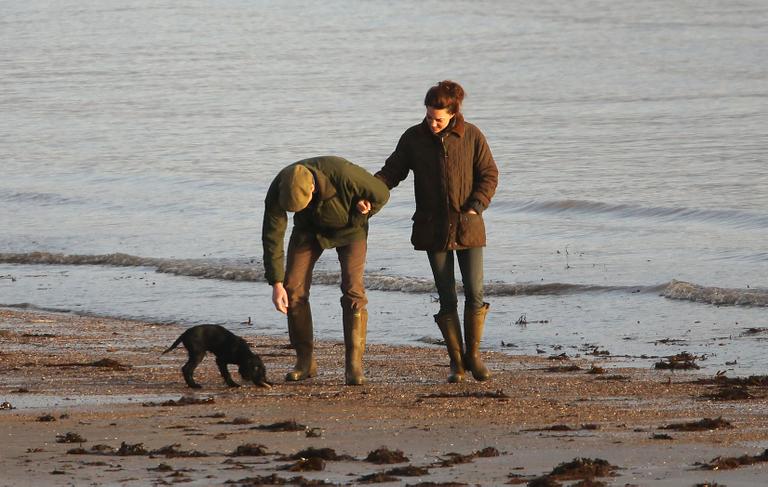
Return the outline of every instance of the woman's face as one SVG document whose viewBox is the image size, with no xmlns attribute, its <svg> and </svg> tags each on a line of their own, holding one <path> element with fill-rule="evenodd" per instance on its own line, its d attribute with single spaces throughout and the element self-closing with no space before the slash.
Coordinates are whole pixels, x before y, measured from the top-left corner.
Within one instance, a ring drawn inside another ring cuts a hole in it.
<svg viewBox="0 0 768 487">
<path fill-rule="evenodd" d="M 435 135 L 447 127 L 454 115 L 448 112 L 446 108 L 438 109 L 427 105 L 426 116 L 426 120 L 431 130 Z"/>
</svg>

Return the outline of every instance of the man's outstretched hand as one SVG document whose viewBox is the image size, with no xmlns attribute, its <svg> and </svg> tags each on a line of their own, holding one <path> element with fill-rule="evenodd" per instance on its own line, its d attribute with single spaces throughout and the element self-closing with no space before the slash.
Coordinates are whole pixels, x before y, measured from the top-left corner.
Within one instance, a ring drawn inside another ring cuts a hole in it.
<svg viewBox="0 0 768 487">
<path fill-rule="evenodd" d="M 274 305 L 276 310 L 284 314 L 287 314 L 288 306 L 288 299 L 286 290 L 283 286 L 282 282 L 276 282 L 273 286 L 272 301 Z"/>
</svg>

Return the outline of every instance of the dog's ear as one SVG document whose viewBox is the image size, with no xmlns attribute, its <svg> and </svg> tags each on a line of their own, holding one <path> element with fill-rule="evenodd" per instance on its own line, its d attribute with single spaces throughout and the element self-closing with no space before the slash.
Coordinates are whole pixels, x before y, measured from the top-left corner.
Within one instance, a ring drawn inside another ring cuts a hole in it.
<svg viewBox="0 0 768 487">
<path fill-rule="evenodd" d="M 260 387 L 270 388 L 272 384 L 268 381 L 266 368 L 260 360 L 255 360 L 256 364 L 252 371 L 253 374 L 250 380 L 256 385 Z"/>
<path fill-rule="evenodd" d="M 255 369 L 254 365 L 250 359 L 247 362 L 238 366 L 238 372 L 241 377 L 245 380 L 253 380 L 255 373 Z"/>
</svg>

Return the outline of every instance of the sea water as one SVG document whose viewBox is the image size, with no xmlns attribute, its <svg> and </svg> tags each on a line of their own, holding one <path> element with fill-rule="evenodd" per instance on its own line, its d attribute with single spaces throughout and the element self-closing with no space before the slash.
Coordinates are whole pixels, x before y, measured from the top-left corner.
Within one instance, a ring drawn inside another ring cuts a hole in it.
<svg viewBox="0 0 768 487">
<path fill-rule="evenodd" d="M 768 6 L 763 2 L 572 1 L 280 2 L 257 1 L 101 2 L 3 2 L 0 18 L 0 304 L 190 324 L 216 321 L 243 333 L 285 334 L 285 320 L 271 307 L 271 288 L 264 282 L 260 236 L 264 195 L 273 176 L 286 164 L 315 155 L 338 154 L 375 173 L 393 149 L 404 129 L 422 120 L 424 91 L 441 78 L 458 80 L 467 91 L 464 115 L 485 133 L 500 170 L 499 188 L 487 212 L 486 292 L 491 308 L 483 347 L 516 354 L 587 355 L 607 351 L 644 367 L 683 350 L 697 355 L 701 366 L 740 375 L 765 373 L 764 342 L 768 337 L 768 134 Z M 381 343 L 413 343 L 440 336 L 432 318 L 438 307 L 426 256 L 409 245 L 413 197 L 411 177 L 393 191 L 390 202 L 371 222 L 366 282 L 369 289 L 369 340 Z M 331 249 L 319 261 L 311 294 L 318 338 L 341 339 L 337 258 Z"/>
</svg>

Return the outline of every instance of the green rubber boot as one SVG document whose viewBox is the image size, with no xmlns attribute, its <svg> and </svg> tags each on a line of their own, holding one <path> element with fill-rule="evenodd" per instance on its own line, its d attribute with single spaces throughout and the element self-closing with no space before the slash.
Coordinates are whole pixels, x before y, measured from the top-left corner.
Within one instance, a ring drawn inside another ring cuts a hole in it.
<svg viewBox="0 0 768 487">
<path fill-rule="evenodd" d="M 483 333 L 485 320 L 489 310 L 489 304 L 485 302 L 481 308 L 465 308 L 464 319 L 464 326 L 466 345 L 466 351 L 464 355 L 464 365 L 471 371 L 474 378 L 479 381 L 485 381 L 489 379 L 491 374 L 484 364 L 480 356 L 479 349 Z"/>
<path fill-rule="evenodd" d="M 368 315 L 367 310 L 354 310 L 343 308 L 343 323 L 345 347 L 345 383 L 348 385 L 361 385 L 365 383 L 363 364 L 363 357 L 366 345 L 367 323 Z"/>
<path fill-rule="evenodd" d="M 459 320 L 458 311 L 443 312 L 433 316 L 441 332 L 445 342 L 450 360 L 450 368 L 451 372 L 448 378 L 449 383 L 463 382 L 465 373 L 463 357 L 463 346 L 461 332 L 461 326 Z"/>
<path fill-rule="evenodd" d="M 297 358 L 295 368 L 290 372 L 288 372 L 285 378 L 286 381 L 300 381 L 308 378 L 313 377 L 317 374 L 317 365 L 313 355 L 313 326 L 310 304 L 308 302 L 289 308 L 287 313 L 289 336 L 291 344 L 295 350 Z"/>
</svg>

